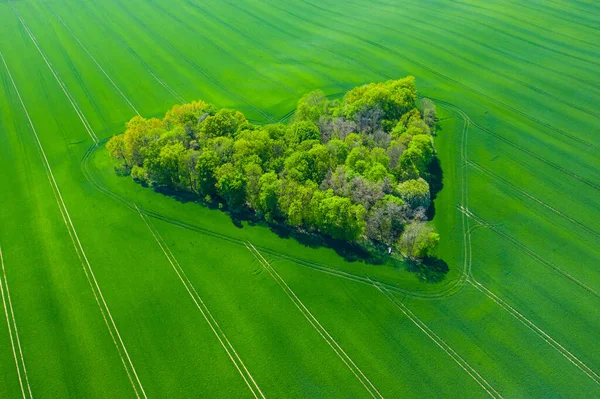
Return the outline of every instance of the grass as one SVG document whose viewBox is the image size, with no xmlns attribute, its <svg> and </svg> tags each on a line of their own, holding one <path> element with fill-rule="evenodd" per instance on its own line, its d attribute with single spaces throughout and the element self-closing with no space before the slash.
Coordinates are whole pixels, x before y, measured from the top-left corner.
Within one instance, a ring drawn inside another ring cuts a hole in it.
<svg viewBox="0 0 600 399">
<path fill-rule="evenodd" d="M 7 65 L 0 61 L 0 241 L 25 367 L 15 360 L 6 317 L 0 318 L 0 397 L 30 397 L 24 381 L 26 371 L 33 396 L 44 397 L 370 397 L 488 397 L 591 397 L 600 395 L 600 355 L 597 344 L 600 280 L 597 220 L 600 216 L 597 144 L 600 48 L 596 41 L 600 9 L 595 3 L 552 0 L 475 2 L 351 1 L 228 2 L 181 0 L 75 2 L 0 1 L 0 51 Z M 439 253 L 451 269 L 439 284 L 424 283 L 404 267 L 345 261 L 334 249 L 307 246 L 290 237 L 280 237 L 263 225 L 236 224 L 224 213 L 153 192 L 115 174 L 103 146 L 91 151 L 94 135 L 103 140 L 122 130 L 123 123 L 134 115 L 159 116 L 175 103 L 198 99 L 241 110 L 258 123 L 286 118 L 301 94 L 318 87 L 334 97 L 357 84 L 414 74 L 421 94 L 436 99 L 442 120 L 436 143 L 445 185 L 435 201 L 435 221 L 443 239 Z M 251 241 L 289 287 L 283 288 L 243 244 Z"/>
</svg>

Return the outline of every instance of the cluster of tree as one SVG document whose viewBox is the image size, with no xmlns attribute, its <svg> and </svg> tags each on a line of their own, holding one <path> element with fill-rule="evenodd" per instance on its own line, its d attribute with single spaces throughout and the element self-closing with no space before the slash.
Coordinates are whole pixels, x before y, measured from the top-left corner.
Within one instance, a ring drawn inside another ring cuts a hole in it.
<svg viewBox="0 0 600 399">
<path fill-rule="evenodd" d="M 220 109 L 201 101 L 175 106 L 162 119 L 135 117 L 127 123 L 125 132 L 112 138 L 106 146 L 119 167 L 138 181 L 155 186 L 165 186 L 173 190 L 189 192 L 208 202 L 217 202 L 231 212 L 252 212 L 270 223 L 284 223 L 304 230 L 317 232 L 337 239 L 371 244 L 389 251 L 396 247 L 404 256 L 414 259 L 430 257 L 440 237 L 425 222 L 425 210 L 430 206 L 430 194 L 428 166 L 435 155 L 433 136 L 436 122 L 435 105 L 425 98 L 418 109 L 414 77 L 370 84 L 352 89 L 339 100 L 330 100 L 320 91 L 311 92 L 300 100 L 291 123 L 287 124 L 278 123 L 259 126 L 248 122 L 242 113 L 228 109 Z"/>
</svg>

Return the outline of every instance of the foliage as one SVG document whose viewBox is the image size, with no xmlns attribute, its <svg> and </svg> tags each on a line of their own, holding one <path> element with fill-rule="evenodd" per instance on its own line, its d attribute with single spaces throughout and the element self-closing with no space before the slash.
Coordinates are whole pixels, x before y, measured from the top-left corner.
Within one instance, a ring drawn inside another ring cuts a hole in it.
<svg viewBox="0 0 600 399">
<path fill-rule="evenodd" d="M 423 98 L 421 102 L 421 116 L 423 120 L 434 133 L 437 120 L 437 114 L 436 110 L 435 105 L 431 100 L 427 98 Z"/>
<path fill-rule="evenodd" d="M 163 186 L 220 202 L 232 213 L 253 213 L 271 223 L 285 223 L 303 230 L 321 233 L 334 239 L 370 243 L 391 248 L 399 242 L 402 249 L 410 257 L 428 257 L 437 240 L 434 233 L 409 239 L 414 226 L 420 226 L 419 221 L 430 203 L 428 167 L 435 155 L 431 133 L 435 120 L 435 109 L 432 101 L 422 101 L 421 112 L 416 108 L 417 94 L 413 77 L 366 85 L 350 90 L 341 99 L 331 101 L 319 90 L 300 98 L 292 123 L 288 126 L 279 123 L 261 126 L 250 124 L 239 111 L 218 108 L 201 101 L 174 106 L 163 119 L 147 119 L 137 116 L 127 123 L 125 133 L 112 138 L 107 145 L 111 156 L 123 170 L 130 171 L 134 179 L 156 186 Z"/>
<path fill-rule="evenodd" d="M 430 193 L 429 184 L 424 179 L 420 178 L 416 180 L 408 180 L 399 184 L 398 191 L 401 198 L 414 209 L 421 207 L 428 208 L 430 204 Z"/>
<path fill-rule="evenodd" d="M 433 256 L 439 243 L 439 236 L 435 231 L 433 227 L 423 222 L 417 221 L 408 225 L 402 234 L 399 241 L 399 248 L 404 255 L 410 259 L 423 258 L 428 258 Z"/>
</svg>

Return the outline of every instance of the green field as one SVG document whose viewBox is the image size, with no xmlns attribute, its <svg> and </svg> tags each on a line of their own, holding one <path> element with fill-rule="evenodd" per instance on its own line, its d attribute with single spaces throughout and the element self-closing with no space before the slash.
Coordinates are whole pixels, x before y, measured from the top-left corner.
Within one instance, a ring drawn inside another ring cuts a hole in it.
<svg viewBox="0 0 600 399">
<path fill-rule="evenodd" d="M 587 0 L 402 1 L 258 1 L 132 0 L 128 1 L 0 0 L 0 293 L 0 398 L 148 398 L 469 397 L 520 398 L 549 397 L 600 398 L 600 107 L 600 4 Z M 317 88 L 334 97 L 357 85 L 408 76 L 415 75 L 420 95 L 435 99 L 441 117 L 436 144 L 445 183 L 435 202 L 435 223 L 441 235 L 440 255 L 451 268 L 441 283 L 422 283 L 415 273 L 399 268 L 344 261 L 333 249 L 308 247 L 290 238 L 279 237 L 264 226 L 236 226 L 225 213 L 158 194 L 116 174 L 103 144 L 134 115 L 161 116 L 173 105 L 198 99 L 240 110 L 257 123 L 286 120 L 302 95 Z"/>
</svg>

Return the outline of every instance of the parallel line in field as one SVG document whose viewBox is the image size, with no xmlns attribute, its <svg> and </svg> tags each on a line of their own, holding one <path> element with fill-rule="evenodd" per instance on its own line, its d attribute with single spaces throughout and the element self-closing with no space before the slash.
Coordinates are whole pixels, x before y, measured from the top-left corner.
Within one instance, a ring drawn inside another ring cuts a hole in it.
<svg viewBox="0 0 600 399">
<path fill-rule="evenodd" d="M 186 103 L 187 101 L 181 96 L 165 82 L 159 78 L 155 72 L 153 72 L 149 64 L 126 42 L 123 37 L 119 34 L 113 29 L 108 26 L 103 18 L 96 15 L 91 12 L 87 7 L 86 3 L 80 3 L 82 7 L 86 8 L 87 12 L 93 17 L 101 24 L 102 24 L 107 32 L 115 36 L 116 40 L 122 44 L 126 50 L 134 56 L 157 82 L 162 86 L 179 101 Z"/>
<path fill-rule="evenodd" d="M 579 12 L 580 13 L 586 13 L 592 15 L 596 15 L 600 17 L 600 13 L 599 13 L 596 11 L 592 11 L 588 9 L 584 9 L 576 7 L 574 7 L 572 3 L 567 6 Z M 561 3 L 556 1 L 550 0 L 546 0 L 546 3 L 556 4 L 565 5 Z"/>
<path fill-rule="evenodd" d="M 156 228 L 138 206 L 134 204 L 135 208 L 164 254 L 183 285 L 198 309 L 232 362 L 255 398 L 265 398 L 265 396 L 233 346 L 204 302 L 169 247 Z"/>
<path fill-rule="evenodd" d="M 189 0 L 183 0 L 190 7 L 194 9 L 199 10 L 201 14 L 207 15 L 211 19 L 217 21 L 231 31 L 236 33 L 240 37 L 244 38 L 251 43 L 257 48 L 266 50 L 263 44 L 260 43 L 256 40 L 233 25 L 224 20 L 214 13 L 210 13 L 210 9 L 206 9 L 195 3 Z M 311 70 L 323 76 L 329 80 L 337 84 L 341 88 L 347 91 L 351 90 L 351 87 L 335 78 L 327 73 L 319 70 L 304 62 L 288 56 L 283 52 L 279 52 L 278 54 L 281 58 Z M 275 50 L 269 49 L 270 53 Z"/>
<path fill-rule="evenodd" d="M 580 106 L 564 99 L 527 82 L 500 71 L 496 71 L 482 64 L 448 49 L 448 48 L 412 34 L 407 30 L 399 30 L 392 27 L 363 19 L 363 21 L 367 22 L 371 25 L 380 27 L 381 28 L 426 44 L 431 47 L 448 54 L 465 62 L 473 65 L 482 70 L 485 70 L 493 74 L 500 76 L 510 82 L 516 83 L 537 93 L 544 97 L 550 98 L 556 101 L 593 117 L 600 118 L 600 113 Z M 301 1 L 315 8 L 343 18 L 347 18 L 344 14 L 333 11 L 325 7 L 314 4 L 306 0 Z"/>
<path fill-rule="evenodd" d="M 278 80 L 276 80 L 265 75 L 253 66 L 249 65 L 239 57 L 233 54 L 211 39 L 199 30 L 185 22 L 169 11 L 153 1 L 147 1 L 152 5 L 168 16 L 178 24 L 183 26 L 190 31 L 199 35 L 208 43 L 217 50 L 229 57 L 230 57 L 245 68 L 252 71 L 262 78 L 271 83 L 282 88 L 295 96 L 299 94 L 297 90 Z"/>
<path fill-rule="evenodd" d="M 442 27 L 436 23 L 436 19 L 430 19 L 428 22 L 418 18 L 411 14 L 397 13 L 397 4 L 392 5 L 388 3 L 379 2 L 378 4 L 390 7 L 394 15 L 427 27 L 433 27 L 445 34 L 449 32 L 465 40 L 473 43 L 480 47 L 483 47 L 491 51 L 499 54 L 539 68 L 553 73 L 561 78 L 567 77 L 585 85 L 589 87 L 600 88 L 600 83 L 584 79 L 580 77 L 572 75 L 526 58 L 522 57 L 517 54 L 512 53 L 502 50 L 496 46 L 492 46 L 482 41 L 478 40 L 474 37 L 463 34 L 455 30 L 450 29 L 446 26 Z M 422 3 L 417 4 L 415 3 L 407 2 L 402 4 L 405 6 L 412 6 L 418 8 L 425 8 Z M 439 14 L 447 18 L 447 13 L 441 11 L 429 10 Z M 415 31 L 418 31 L 424 27 L 421 26 L 413 26 Z M 408 33 L 402 30 L 402 36 Z M 364 3 L 358 3 L 357 7 Z M 419 38 L 419 42 L 425 39 Z M 478 23 L 480 21 L 473 21 Z"/>
<path fill-rule="evenodd" d="M 555 340 L 543 330 L 536 325 L 530 320 L 491 291 L 481 284 L 472 278 L 469 281 L 473 286 L 489 298 L 539 336 L 585 374 L 597 384 L 600 385 L 600 376 L 576 356 Z"/>
<path fill-rule="evenodd" d="M 586 63 L 593 64 L 597 64 L 596 62 L 572 55 L 564 52 L 524 38 L 511 33 L 509 30 L 501 29 L 477 19 L 469 18 L 465 13 L 461 13 L 460 18 L 453 18 L 456 23 L 466 20 L 478 25 L 480 25 L 495 31 L 503 35 L 509 36 L 518 41 L 526 43 L 536 47 L 543 48 L 544 50 L 562 55 L 568 58 L 573 58 Z M 423 6 L 423 3 L 419 3 L 418 8 L 425 9 L 448 17 L 448 12 L 437 9 L 428 8 Z M 392 7 L 398 5 L 381 1 L 377 1 L 377 4 L 383 4 Z M 414 5 L 413 3 L 403 2 L 404 5 Z"/>
<path fill-rule="evenodd" d="M 472 273 L 472 243 L 471 238 L 472 230 L 469 226 L 469 214 L 473 214 L 468 210 L 468 181 L 465 168 L 461 168 L 461 174 L 462 178 L 461 191 L 462 203 L 459 208 L 462 214 L 465 269 L 466 281 L 482 292 L 502 308 L 524 324 L 560 353 L 595 382 L 600 385 L 600 376 L 573 354 L 552 338 L 548 334 L 519 312 L 475 280 Z M 460 156 L 463 162 L 469 162 L 467 151 L 468 147 L 467 144 L 469 128 L 472 121 L 464 112 L 457 107 L 454 107 L 456 112 L 463 118 L 464 126 L 462 133 L 461 148 Z M 494 229 L 494 226 L 482 220 L 476 220 L 479 224 L 473 227 L 483 226 Z"/>
<path fill-rule="evenodd" d="M 123 341 L 94 274 L 91 266 L 70 216 L 68 209 L 63 199 L 62 194 L 52 171 L 50 164 L 31 118 L 28 110 L 22 98 L 6 62 L 0 51 L 0 56 L 8 74 L 28 121 L 38 147 L 43 163 L 45 171 L 62 218 L 87 279 L 106 326 L 120 358 L 132 387 L 137 398 L 141 398 L 137 390 L 140 389 L 143 397 L 147 399 L 145 392 Z M 134 382 L 131 374 L 132 372 L 137 382 L 137 387 Z M 127 362 L 131 369 L 131 373 L 128 367 Z M 126 364 L 125 357 L 128 359 Z M 119 341 L 120 345 L 116 342 Z"/>
<path fill-rule="evenodd" d="M 594 26 L 589 25 L 580 21 L 574 21 L 555 14 L 553 13 L 547 12 L 545 8 L 539 9 L 541 8 L 536 8 L 529 6 L 527 6 L 525 2 L 518 1 L 516 2 L 509 2 L 521 7 L 529 9 L 536 13 L 540 13 L 548 15 L 552 17 L 566 22 L 572 25 L 578 26 L 581 25 L 593 30 L 600 31 L 600 27 Z M 564 12 L 561 14 L 564 15 Z"/>
<path fill-rule="evenodd" d="M 176 99 L 182 103 L 186 103 L 186 100 L 182 97 L 174 90 L 163 81 L 153 72 L 149 69 L 147 69 L 147 70 L 153 78 L 173 95 Z"/>
<path fill-rule="evenodd" d="M 245 243 L 247 248 L 277 283 L 312 326 L 321 336 L 361 383 L 373 398 L 383 398 L 383 396 L 350 357 L 310 311 L 298 297 L 285 281 L 266 259 L 262 255 L 250 241 Z"/>
<path fill-rule="evenodd" d="M 597 43 L 590 42 L 574 36 L 569 35 L 565 33 L 550 29 L 534 23 L 525 19 L 521 19 L 509 14 L 505 12 L 501 12 L 496 8 L 492 9 L 484 7 L 480 5 L 476 5 L 460 1 L 453 1 L 453 4 L 459 4 L 474 9 L 472 8 L 480 9 L 488 11 L 487 15 L 481 12 L 476 12 L 470 11 L 469 14 L 478 15 L 484 17 L 489 17 L 491 12 L 495 17 L 499 12 L 510 19 L 515 20 L 519 22 L 556 35 L 563 36 L 571 40 L 575 40 L 585 44 L 593 46 L 598 47 Z M 562 47 L 566 44 L 561 43 Z M 500 24 L 499 25 L 503 23 L 499 20 Z M 485 4 L 484 2 L 479 4 Z M 511 29 L 508 26 L 507 29 Z"/>
<path fill-rule="evenodd" d="M 303 38 L 290 32 L 252 12 L 245 8 L 243 8 L 232 2 L 225 1 L 229 6 L 236 9 L 242 13 L 258 21 L 263 25 L 268 26 L 276 31 L 302 42 Z M 314 46 L 342 58 L 346 59 L 359 66 L 377 75 L 389 80 L 392 79 L 388 74 L 372 69 L 369 65 L 350 55 L 321 45 L 317 43 L 313 43 Z M 280 121 L 284 119 L 285 118 L 281 118 Z M 289 112 L 293 114 L 293 111 Z"/>
<path fill-rule="evenodd" d="M 572 223 L 598 238 L 600 238 L 600 233 L 599 233 L 555 208 L 524 190 L 521 189 L 506 179 L 503 178 L 472 160 L 466 160 L 467 164 L 483 174 L 506 185 L 523 196 L 532 200 Z"/>
<path fill-rule="evenodd" d="M 48 0 L 43 0 L 47 6 L 71 35 L 83 49 L 88 56 L 89 56 L 99 69 L 110 82 L 112 85 L 118 92 L 128 105 L 137 115 L 141 116 L 138 111 L 132 103 L 125 95 L 96 59 L 88 50 L 85 46 L 64 21 L 56 12 L 52 6 L 46 1 Z"/>
<path fill-rule="evenodd" d="M 585 40 L 580 37 L 570 35 L 566 33 L 554 30 L 534 23 L 526 19 L 518 18 L 505 12 L 501 14 L 503 14 L 507 17 L 511 19 L 515 20 L 521 23 L 526 24 L 547 32 L 567 38 L 569 40 L 575 40 L 590 46 L 596 47 L 600 47 L 600 45 L 596 42 L 589 41 Z M 485 8 L 491 13 L 495 13 L 499 12 L 497 8 L 493 9 Z M 585 11 L 579 10 L 580 12 L 584 12 L 589 13 L 589 11 Z M 459 4 L 468 4 L 466 3 L 460 2 Z M 569 46 L 566 43 L 565 46 Z M 548 1 L 550 3 L 554 2 Z M 480 4 L 485 4 L 484 2 Z"/>
<path fill-rule="evenodd" d="M 411 15 L 403 15 L 406 19 L 414 21 L 422 25 L 429 26 L 433 26 L 444 34 L 450 32 L 458 37 L 475 44 L 478 46 L 486 48 L 491 51 L 500 54 L 501 56 L 511 58 L 522 63 L 528 64 L 553 73 L 558 77 L 564 78 L 566 76 L 587 86 L 591 86 L 595 88 L 600 88 L 600 83 L 583 79 L 578 76 L 572 75 L 526 58 L 514 53 L 510 53 L 499 48 L 488 44 L 482 41 L 478 40 L 474 37 L 463 34 L 455 30 L 450 29 L 446 26 L 442 27 L 434 22 L 436 20 L 427 21 L 417 18 Z M 445 13 L 439 12 L 440 14 L 445 16 Z M 418 7 L 424 7 L 421 3 Z M 413 3 L 405 3 L 405 5 L 411 4 Z"/>
<path fill-rule="evenodd" d="M 253 109 L 264 117 L 268 121 L 273 122 L 273 116 L 267 113 L 255 105 L 249 102 L 246 98 L 239 94 L 233 92 L 207 72 L 189 57 L 184 54 L 163 37 L 151 29 L 133 13 L 122 4 L 120 0 L 116 0 L 116 4 L 133 20 L 151 35 L 167 46 L 170 50 L 176 54 L 182 59 L 184 60 L 219 88 Z"/>
<path fill-rule="evenodd" d="M 561 275 L 572 281 L 574 283 L 578 285 L 589 293 L 600 299 L 600 293 L 598 292 L 558 266 L 555 265 L 511 236 L 495 227 L 494 225 L 488 223 L 482 218 L 478 216 L 468 209 L 463 210 L 466 214 L 466 215 L 472 218 L 476 221 L 487 226 L 491 230 L 510 242 L 522 251 L 534 259 L 552 269 Z"/>
<path fill-rule="evenodd" d="M 459 32 L 435 24 L 435 20 L 425 21 L 411 15 L 397 14 L 407 20 L 416 22 L 417 26 L 412 25 L 415 31 L 423 30 L 423 25 L 428 27 L 432 26 L 439 30 L 444 34 L 450 32 L 456 36 L 505 57 L 511 58 L 517 61 L 528 64 L 553 73 L 562 79 L 568 77 L 583 84 L 587 87 L 591 86 L 596 88 L 600 88 L 600 83 L 584 79 L 536 62 L 513 53 L 502 50 L 496 46 L 492 46 L 471 36 L 463 34 Z M 546 91 L 536 86 L 530 85 L 524 81 L 503 73 L 502 76 L 506 79 L 515 81 L 541 94 L 545 95 Z M 554 95 L 548 93 L 550 97 L 591 115 L 598 117 L 598 113 L 573 104 L 562 99 Z M 468 62 L 473 63 L 479 67 L 483 67 L 493 73 L 497 73 L 491 69 L 469 59 Z M 434 45 L 439 49 L 445 51 L 454 56 L 461 57 L 454 52 L 446 51 L 445 47 Z M 413 36 L 416 40 L 425 41 L 424 39 Z M 432 42 L 426 41 L 429 44 L 433 45 Z M 417 9 L 423 5 L 418 5 Z M 406 36 L 406 31 L 402 33 Z"/>
<path fill-rule="evenodd" d="M 535 159 L 591 187 L 599 191 L 600 191 L 600 185 L 595 183 L 572 172 L 563 167 L 536 154 L 532 151 L 497 133 L 488 128 L 476 123 L 463 111 L 449 102 L 429 97 L 437 103 L 447 106 L 451 110 L 456 112 L 463 118 L 468 120 L 470 125 L 490 135 L 523 152 Z M 600 174 L 600 171 L 590 166 L 590 169 Z"/>
<path fill-rule="evenodd" d="M 1 246 L 0 249 L 0 263 L 2 267 L 2 275 L 0 279 L 0 295 L 1 293 L 4 308 L 4 312 L 6 320 L 14 359 L 20 386 L 22 394 L 24 399 L 28 398 L 33 398 L 21 345 L 16 322 L 14 310 L 12 304 L 5 267 L 4 259 Z M 21 374 L 21 367 L 23 370 L 23 376 Z M 6 293 L 5 295 L 4 285 L 6 288 Z M 24 375 L 25 383 L 23 381 L 23 377 Z M 17 347 L 18 349 L 18 357 L 17 354 Z M 13 328 L 14 330 L 14 337 L 13 334 Z"/>
<path fill-rule="evenodd" d="M 461 215 L 461 220 L 463 240 L 463 270 L 460 278 L 463 279 L 463 284 L 465 283 L 471 273 L 472 262 L 471 243 L 469 220 L 463 212 Z M 471 120 L 463 117 L 463 128 L 461 133 L 460 152 L 460 157 L 463 164 L 468 160 L 467 152 L 468 146 L 468 136 Z M 461 184 L 460 188 L 461 192 L 461 206 L 462 206 L 468 209 L 468 180 L 466 168 L 461 167 Z M 460 110 L 458 111 L 460 115 L 467 116 Z"/>
<path fill-rule="evenodd" d="M 368 285 L 372 285 L 371 281 L 375 281 L 382 286 L 391 291 L 397 292 L 408 297 L 424 300 L 433 300 L 445 298 L 458 292 L 461 288 L 461 282 L 458 280 L 451 284 L 450 286 L 439 291 L 429 292 L 424 292 L 405 290 L 390 284 L 373 279 L 369 277 L 346 272 L 328 267 L 324 265 L 292 256 L 287 255 L 269 248 L 257 246 L 263 252 L 267 253 L 276 258 L 294 263 L 297 265 L 334 276 L 352 281 Z"/>
<path fill-rule="evenodd" d="M 73 96 L 69 91 L 64 83 L 60 78 L 45 54 L 40 47 L 37 40 L 15 7 L 11 0 L 8 0 L 13 10 L 20 21 L 23 27 L 32 41 L 61 88 L 77 114 L 88 134 L 95 143 L 97 143 L 98 139 L 86 118 L 81 111 Z"/>
<path fill-rule="evenodd" d="M 421 320 L 401 302 L 398 302 L 396 298 L 384 288 L 382 288 L 377 284 L 373 283 L 372 285 L 379 291 L 386 296 L 386 298 L 392 302 L 394 306 L 400 310 L 410 320 L 453 360 L 475 381 L 493 398 L 504 398 L 485 378 L 436 333 Z"/>
<path fill-rule="evenodd" d="M 507 30 L 500 29 L 492 25 L 482 22 L 478 20 L 469 18 L 468 19 L 463 12 L 462 17 L 463 18 L 477 24 L 484 26 L 501 34 L 511 37 L 516 40 L 522 42 L 527 43 L 537 48 L 541 48 L 547 51 L 561 55 L 565 57 L 577 60 L 584 63 L 592 65 L 594 67 L 598 67 L 598 62 L 589 60 L 578 56 L 561 51 L 545 45 L 514 34 Z"/>
<path fill-rule="evenodd" d="M 352 37 L 359 41 L 374 47 L 378 48 L 405 60 L 445 80 L 481 96 L 498 105 L 538 124 L 560 135 L 589 148 L 598 149 L 598 146 L 593 143 L 565 131 L 551 124 L 545 122 L 529 114 L 499 100 L 494 97 L 446 75 L 434 69 L 411 57 L 374 41 L 363 37 L 351 32 L 347 32 L 343 30 L 323 25 L 307 19 L 278 5 L 271 3 L 267 3 L 274 7 L 296 18 L 323 29 L 327 29 L 348 36 Z"/>
<path fill-rule="evenodd" d="M 334 269 L 321 264 L 292 256 L 287 255 L 275 250 L 265 247 L 257 246 L 258 249 L 282 260 L 289 261 L 301 266 L 338 277 L 369 285 L 372 285 L 367 277 L 345 272 L 338 269 Z M 234 237 L 212 231 L 212 230 L 195 225 L 151 211 L 144 209 L 140 209 L 143 213 L 155 219 L 160 220 L 178 227 L 232 243 L 232 244 L 243 246 L 245 241 Z M 130 209 L 135 210 L 135 206 L 132 202 L 101 185 L 95 178 L 89 168 L 88 162 L 95 148 L 93 145 L 88 149 L 81 162 L 81 169 L 88 182 L 97 190 L 110 197 Z M 439 292 L 428 293 L 424 292 L 420 293 L 418 292 L 405 290 L 377 280 L 377 283 L 385 287 L 389 290 L 403 294 L 403 295 L 425 300 L 434 299 L 440 299 L 454 294 L 462 288 L 463 282 L 458 282 Z"/>
</svg>

